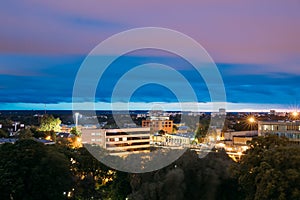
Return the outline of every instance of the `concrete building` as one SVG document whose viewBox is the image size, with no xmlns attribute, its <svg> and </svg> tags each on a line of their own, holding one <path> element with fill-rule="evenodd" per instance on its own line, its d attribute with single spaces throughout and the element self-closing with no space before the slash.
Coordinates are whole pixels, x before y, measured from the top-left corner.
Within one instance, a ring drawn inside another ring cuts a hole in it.
<svg viewBox="0 0 300 200">
<path fill-rule="evenodd" d="M 212 117 L 219 116 L 226 116 L 226 109 L 222 108 L 219 108 L 219 112 L 212 112 L 211 115 Z"/>
<path fill-rule="evenodd" d="M 258 135 L 258 131 L 256 130 L 252 131 L 236 131 L 224 132 L 224 136 L 223 134 L 224 140 L 233 140 L 233 137 L 254 137 Z"/>
<path fill-rule="evenodd" d="M 170 121 L 168 117 L 151 117 L 150 119 L 146 120 L 142 120 L 142 127 L 147 128 L 145 127 L 149 127 L 152 134 L 159 132 L 161 130 L 165 131 L 165 133 L 172 133 L 173 131 L 173 122 L 171 119 Z"/>
<path fill-rule="evenodd" d="M 132 153 L 147 152 L 150 150 L 150 128 L 127 128 L 123 129 L 82 129 L 82 144 L 94 144 L 106 149 L 109 150 L 111 155 L 120 155 Z"/>
<path fill-rule="evenodd" d="M 187 126 L 179 126 L 177 131 L 175 132 L 178 134 L 184 134 L 188 133 L 189 127 Z"/>
<path fill-rule="evenodd" d="M 194 133 L 187 133 L 183 134 L 166 134 L 165 137 L 165 145 L 168 146 L 181 146 L 185 147 L 189 146 L 193 142 L 195 137 L 194 138 Z"/>
<path fill-rule="evenodd" d="M 233 146 L 238 146 L 238 145 L 242 146 L 246 146 L 248 141 L 249 142 L 254 138 L 250 136 L 234 136 L 232 140 L 233 144 Z"/>
<path fill-rule="evenodd" d="M 300 121 L 259 121 L 258 124 L 258 135 L 261 136 L 265 136 L 269 134 L 275 134 L 275 135 L 287 137 L 290 141 L 295 142 L 300 144 Z"/>
</svg>

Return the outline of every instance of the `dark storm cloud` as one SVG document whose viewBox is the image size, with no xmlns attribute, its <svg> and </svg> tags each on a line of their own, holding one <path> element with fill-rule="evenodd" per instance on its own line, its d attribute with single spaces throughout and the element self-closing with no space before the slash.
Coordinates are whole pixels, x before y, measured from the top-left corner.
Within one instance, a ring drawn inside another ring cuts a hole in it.
<svg viewBox="0 0 300 200">
<path fill-rule="evenodd" d="M 30 56 L 8 55 L 6 56 L 1 56 L 2 63 L 0 79 L 0 90 L 1 102 L 8 102 L 15 103 L 19 102 L 32 103 L 50 103 L 71 102 L 73 85 L 78 70 L 85 56 Z M 225 85 L 228 102 L 251 103 L 279 103 L 288 104 L 300 98 L 298 93 L 299 89 L 298 83 L 300 80 L 300 75 L 284 73 L 246 74 L 241 71 L 239 75 L 234 74 L 227 72 L 238 67 L 235 64 L 217 64 L 221 72 Z M 97 101 L 110 102 L 110 98 L 115 85 L 124 73 L 136 66 L 147 63 L 152 62 L 162 63 L 171 66 L 183 75 L 197 92 L 198 101 L 205 102 L 211 101 L 204 81 L 187 62 L 177 57 L 172 57 L 168 56 L 164 57 L 154 56 L 128 55 L 120 58 L 111 65 L 100 80 L 96 97 Z M 154 101 L 165 102 L 178 102 L 173 93 L 169 89 L 159 85 L 151 84 L 139 88 L 132 96 L 131 101 L 138 102 L 150 102 Z M 180 87 L 180 84 L 166 74 L 165 79 L 176 87 Z M 251 67 L 257 67 L 257 65 L 252 66 L 248 64 L 239 64 L 240 69 Z M 138 78 L 142 78 L 148 74 L 143 74 Z M 224 65 L 226 65 L 226 70 L 224 70 Z M 122 101 L 122 95 L 119 100 Z"/>
</svg>

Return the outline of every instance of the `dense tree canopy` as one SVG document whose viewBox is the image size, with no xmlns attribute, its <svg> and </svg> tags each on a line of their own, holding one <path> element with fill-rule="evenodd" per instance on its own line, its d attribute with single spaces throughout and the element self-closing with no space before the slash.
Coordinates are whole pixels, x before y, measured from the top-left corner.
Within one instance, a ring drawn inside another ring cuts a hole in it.
<svg viewBox="0 0 300 200">
<path fill-rule="evenodd" d="M 238 199 L 237 185 L 234 179 L 230 175 L 228 170 L 233 161 L 229 159 L 225 152 L 213 153 L 202 159 L 200 159 L 195 152 L 187 151 L 181 158 L 167 167 L 154 172 L 142 174 L 131 174 L 131 184 L 133 192 L 128 199 L 149 200 L 162 200 L 166 199 L 175 200 L 193 199 L 197 200 L 224 199 Z"/>
<path fill-rule="evenodd" d="M 127 173 L 118 172 L 107 167 L 94 158 L 85 148 L 81 148 L 73 149 L 63 145 L 54 145 L 48 146 L 30 139 L 23 139 L 13 144 L 6 144 L 0 145 L 0 199 L 29 200 L 41 200 L 39 199 L 52 200 L 67 199 L 68 194 L 71 199 L 85 200 L 94 199 L 113 199 L 111 200 L 124 199 L 132 191 L 129 182 L 129 178 Z"/>
<path fill-rule="evenodd" d="M 64 192 L 71 191 L 72 183 L 71 174 L 69 170 L 69 163 L 67 159 L 64 155 L 33 140 L 21 140 L 13 144 L 4 144 L 0 146 L 0 199 L 13 199 L 17 200 L 20 199 L 24 200 L 53 199 L 65 199 Z"/>
<path fill-rule="evenodd" d="M 235 169 L 235 174 L 238 179 L 241 188 L 245 195 L 245 199 L 265 200 L 272 199 L 278 199 L 282 200 L 293 199 L 300 199 L 300 147 L 292 144 L 288 143 L 287 139 L 278 137 L 279 136 L 271 135 L 266 137 L 259 137 L 252 140 L 250 144 L 250 148 Z"/>
</svg>

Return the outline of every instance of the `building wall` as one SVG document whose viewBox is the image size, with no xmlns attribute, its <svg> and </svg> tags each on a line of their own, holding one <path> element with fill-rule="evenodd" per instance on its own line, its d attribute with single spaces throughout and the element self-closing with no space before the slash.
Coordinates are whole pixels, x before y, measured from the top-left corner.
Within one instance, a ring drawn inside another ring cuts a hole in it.
<svg viewBox="0 0 300 200">
<path fill-rule="evenodd" d="M 259 121 L 258 124 L 258 135 L 261 136 L 265 136 L 269 134 L 275 134 L 279 136 L 283 136 L 288 138 L 291 141 L 298 142 L 299 144 L 300 140 L 300 122 L 298 121 L 283 121 L 275 122 L 263 121 Z"/>
<path fill-rule="evenodd" d="M 150 132 L 153 133 L 157 132 L 161 130 L 163 130 L 167 133 L 172 133 L 173 129 L 173 121 L 171 120 L 143 120 L 142 123 L 142 127 L 148 127 L 150 128 Z"/>
<path fill-rule="evenodd" d="M 82 129 L 82 142 L 89 144 L 96 144 L 112 152 L 110 153 L 116 155 L 124 154 L 132 152 L 136 152 L 149 151 L 150 147 L 150 128 L 127 128 L 123 129 Z"/>
<path fill-rule="evenodd" d="M 89 129 L 82 129 L 82 143 L 85 144 L 94 144 L 98 145 L 102 147 L 105 147 L 105 129 L 98 129 L 93 128 Z"/>
<path fill-rule="evenodd" d="M 181 146 L 190 145 L 193 139 L 194 138 L 185 137 L 178 135 L 168 134 L 164 137 L 166 138 L 165 140 L 165 144 L 168 145 L 172 145 L 170 146 L 174 145 L 177 146 L 175 145 Z"/>
<path fill-rule="evenodd" d="M 254 138 L 252 137 L 238 137 L 234 136 L 233 139 L 233 145 L 247 145 L 247 142 L 252 140 Z"/>
<path fill-rule="evenodd" d="M 224 135 L 224 139 L 227 140 L 233 140 L 233 137 L 236 136 L 256 136 L 258 135 L 258 131 L 234 131 L 232 132 L 225 132 Z"/>
</svg>

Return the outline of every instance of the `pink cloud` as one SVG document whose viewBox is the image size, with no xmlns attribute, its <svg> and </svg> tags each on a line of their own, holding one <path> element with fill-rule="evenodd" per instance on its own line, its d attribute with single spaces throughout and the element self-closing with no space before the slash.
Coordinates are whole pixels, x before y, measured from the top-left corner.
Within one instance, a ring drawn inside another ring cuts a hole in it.
<svg viewBox="0 0 300 200">
<path fill-rule="evenodd" d="M 286 1 L 288 2 L 270 0 L 262 2 L 258 0 L 252 1 L 190 1 L 186 2 L 178 1 L 141 1 L 137 0 L 125 1 L 81 1 L 77 0 L 71 1 L 45 1 L 31 0 L 13 5 L 21 8 L 18 13 L 10 12 L 1 12 L 0 24 L 5 28 L 0 35 L 0 52 L 11 52 L 54 53 L 58 54 L 87 53 L 96 45 L 103 40 L 113 34 L 130 28 L 146 26 L 159 26 L 174 29 L 185 33 L 194 38 L 205 47 L 215 60 L 219 62 L 254 63 L 283 63 L 287 61 L 286 55 L 294 54 L 297 59 L 300 52 L 300 42 L 298 38 L 300 34 L 300 3 L 296 1 Z M 71 17 L 82 19 L 98 20 L 108 23 L 95 28 L 91 28 L 83 24 L 75 24 L 67 20 Z M 110 23 L 116 25 L 113 29 L 106 24 Z"/>
</svg>

